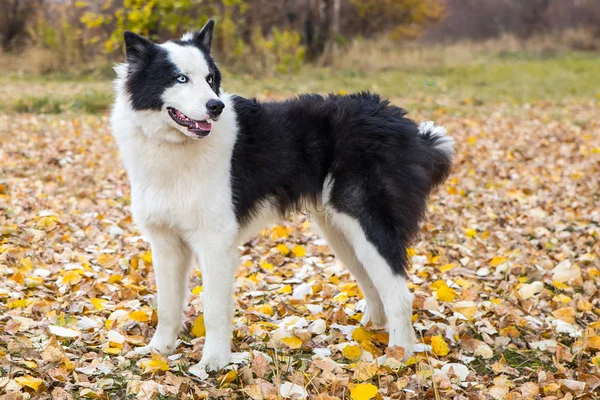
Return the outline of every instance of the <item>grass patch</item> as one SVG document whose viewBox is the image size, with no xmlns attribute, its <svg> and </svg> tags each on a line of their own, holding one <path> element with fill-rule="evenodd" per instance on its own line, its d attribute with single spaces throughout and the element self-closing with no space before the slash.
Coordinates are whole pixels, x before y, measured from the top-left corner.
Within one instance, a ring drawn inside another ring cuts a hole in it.
<svg viewBox="0 0 600 400">
<path fill-rule="evenodd" d="M 508 348 L 501 351 L 501 356 L 495 352 L 494 357 L 488 360 L 478 357 L 468 365 L 479 375 L 483 376 L 487 375 L 490 376 L 495 375 L 491 365 L 501 360 L 504 364 L 515 369 L 521 374 L 525 374 L 537 370 L 541 370 L 555 373 L 557 370 L 549 356 L 544 352 L 536 350 L 525 350 Z"/>
<path fill-rule="evenodd" d="M 225 72 L 224 90 L 249 97 L 268 98 L 283 98 L 306 92 L 329 93 L 348 93 L 365 90 L 376 92 L 411 111 L 432 111 L 442 107 L 449 113 L 472 112 L 473 107 L 503 103 L 519 104 L 538 101 L 560 101 L 566 98 L 600 98 L 600 74 L 595 73 L 600 67 L 600 56 L 583 53 L 562 53 L 554 56 L 542 57 L 525 53 L 516 53 L 508 55 L 483 56 L 464 64 L 430 63 L 398 65 L 396 69 L 377 72 L 365 72 L 350 68 L 342 69 L 306 67 L 296 75 L 276 76 L 263 78 L 247 75 L 236 75 Z M 6 76 L 0 79 L 0 106 L 7 111 L 34 113 L 59 113 L 63 112 L 100 113 L 107 111 L 113 99 L 111 80 L 94 76 L 71 76 L 61 75 L 40 77 Z"/>
<path fill-rule="evenodd" d="M 113 98 L 111 93 L 107 92 L 92 91 L 77 94 L 70 98 L 50 94 L 46 94 L 39 96 L 28 96 L 17 98 L 12 102 L 5 104 L 5 108 L 9 111 L 21 113 L 58 114 L 64 112 L 75 112 L 92 114 L 105 112 L 109 108 Z"/>
</svg>

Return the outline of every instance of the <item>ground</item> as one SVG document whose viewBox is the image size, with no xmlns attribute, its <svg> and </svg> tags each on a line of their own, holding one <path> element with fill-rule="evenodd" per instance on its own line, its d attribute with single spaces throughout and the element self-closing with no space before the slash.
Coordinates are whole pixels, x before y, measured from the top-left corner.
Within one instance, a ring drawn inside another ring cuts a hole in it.
<svg viewBox="0 0 600 400">
<path fill-rule="evenodd" d="M 1 398 L 133 398 L 237 398 L 270 399 L 289 397 L 323 399 L 595 399 L 600 391 L 600 112 L 598 58 L 568 57 L 548 60 L 501 60 L 489 66 L 471 66 L 429 72 L 408 70 L 367 75 L 355 72 L 310 71 L 300 77 L 259 80 L 231 76 L 233 90 L 263 98 L 279 98 L 302 90 L 337 91 L 372 89 L 392 98 L 394 103 L 412 109 L 414 119 L 434 119 L 456 139 L 457 158 L 450 179 L 431 199 L 428 218 L 411 250 L 410 289 L 415 293 L 414 322 L 421 344 L 416 356 L 402 363 L 401 348 L 386 349 L 385 328 L 359 325 L 363 301 L 355 282 L 311 228 L 310 216 L 298 215 L 266 230 L 250 242 L 239 246 L 242 259 L 236 283 L 235 360 L 225 371 L 207 375 L 194 366 L 201 358 L 204 336 L 202 313 L 202 277 L 197 269 L 190 279 L 191 299 L 187 315 L 188 327 L 174 356 L 136 356 L 132 349 L 148 342 L 156 325 L 155 283 L 150 249 L 131 220 L 128 183 L 102 110 L 111 99 L 108 81 L 2 78 L 0 124 L 0 388 Z"/>
</svg>

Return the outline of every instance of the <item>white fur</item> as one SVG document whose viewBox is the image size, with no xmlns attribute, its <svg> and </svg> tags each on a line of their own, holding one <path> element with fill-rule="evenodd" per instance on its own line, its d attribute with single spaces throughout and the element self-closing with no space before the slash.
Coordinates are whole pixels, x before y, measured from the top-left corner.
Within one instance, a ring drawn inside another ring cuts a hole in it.
<svg viewBox="0 0 600 400">
<path fill-rule="evenodd" d="M 438 137 L 439 138 L 434 148 L 437 148 L 445 153 L 451 157 L 453 157 L 454 153 L 454 140 L 452 137 L 448 136 L 445 127 L 441 126 L 436 126 L 433 121 L 424 121 L 419 124 L 418 130 L 420 134 L 424 134 L 429 133 L 434 137 Z"/>
<path fill-rule="evenodd" d="M 208 68 L 199 51 L 189 46 L 180 46 L 168 43 L 163 46 L 169 51 L 173 61 L 190 77 L 191 85 L 176 85 L 175 89 L 166 91 L 163 97 L 165 108 L 160 111 L 134 111 L 125 90 L 126 66 L 118 66 L 115 87 L 117 95 L 111 118 L 111 126 L 131 183 L 132 213 L 136 222 L 151 243 L 158 290 L 158 306 L 159 322 L 156 332 L 149 345 L 139 350 L 143 352 L 155 349 L 168 354 L 174 350 L 178 333 L 182 325 L 184 296 L 193 253 L 199 258 L 204 281 L 204 307 L 207 335 L 201 363 L 212 369 L 220 368 L 229 362 L 231 329 L 233 314 L 233 284 L 238 255 L 237 248 L 239 230 L 231 200 L 230 173 L 231 156 L 237 133 L 237 128 L 230 96 L 224 92 L 220 97 L 226 106 L 218 122 L 213 122 L 210 135 L 200 140 L 189 139 L 167 114 L 166 107 L 172 105 L 193 119 L 201 119 L 206 112 L 204 105 L 209 98 L 217 98 L 205 81 Z"/>
</svg>

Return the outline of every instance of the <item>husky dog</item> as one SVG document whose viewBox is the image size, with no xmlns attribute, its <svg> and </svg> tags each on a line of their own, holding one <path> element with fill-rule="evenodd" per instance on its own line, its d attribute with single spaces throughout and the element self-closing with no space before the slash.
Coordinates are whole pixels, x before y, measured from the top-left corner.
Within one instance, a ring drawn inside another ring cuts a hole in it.
<svg viewBox="0 0 600 400">
<path fill-rule="evenodd" d="M 199 31 L 159 45 L 131 32 L 125 32 L 126 63 L 116 66 L 116 99 L 111 116 L 111 127 L 130 180 L 133 217 L 152 247 L 158 294 L 158 326 L 148 346 L 138 349 L 142 354 L 153 349 L 166 354 L 174 352 L 182 325 L 190 267 L 197 258 L 202 273 L 206 335 L 201 365 L 213 371 L 229 363 L 234 305 L 234 276 L 239 262 L 238 243 L 246 241 L 271 222 L 300 209 L 311 214 L 334 252 L 358 282 L 368 304 L 361 322 L 389 326 L 389 346 L 402 346 L 409 357 L 416 341 L 411 321 L 413 296 L 407 286 L 407 245 L 416 236 L 425 213 L 428 194 L 448 176 L 453 158 L 453 140 L 431 122 L 417 124 L 404 117 L 405 111 L 369 92 L 344 96 L 308 94 L 282 102 L 262 102 L 229 94 L 221 90 L 221 74 L 210 53 L 214 21 L 210 21 Z"/>
</svg>

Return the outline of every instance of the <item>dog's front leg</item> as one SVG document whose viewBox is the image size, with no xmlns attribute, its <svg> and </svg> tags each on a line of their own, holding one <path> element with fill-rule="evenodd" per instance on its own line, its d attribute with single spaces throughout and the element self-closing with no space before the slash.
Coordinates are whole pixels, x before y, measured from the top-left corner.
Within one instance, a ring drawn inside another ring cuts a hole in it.
<svg viewBox="0 0 600 400">
<path fill-rule="evenodd" d="M 200 364 L 210 370 L 217 370 L 222 368 L 230 362 L 233 312 L 234 308 L 234 287 L 235 273 L 238 266 L 239 254 L 234 243 L 225 244 L 216 240 L 202 241 L 197 251 L 203 279 L 204 319 L 206 330 L 206 337 L 202 357 Z"/>
<path fill-rule="evenodd" d="M 158 326 L 149 345 L 136 349 L 138 353 L 143 354 L 148 353 L 153 349 L 167 355 L 172 353 L 176 348 L 178 334 L 182 328 L 183 312 L 186 299 L 187 284 L 191 262 L 191 249 L 182 241 L 180 237 L 166 230 L 150 230 L 145 232 L 151 245 L 153 264 L 156 279 L 157 289 L 158 315 Z"/>
</svg>

